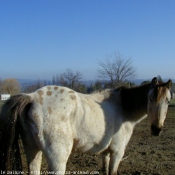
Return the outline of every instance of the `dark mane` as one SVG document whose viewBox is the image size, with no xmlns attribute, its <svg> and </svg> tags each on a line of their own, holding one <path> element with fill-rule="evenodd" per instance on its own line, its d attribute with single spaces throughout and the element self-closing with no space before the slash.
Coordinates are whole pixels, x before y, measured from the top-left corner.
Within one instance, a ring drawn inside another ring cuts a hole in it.
<svg viewBox="0 0 175 175">
<path fill-rule="evenodd" d="M 152 87 L 152 84 L 150 83 L 146 84 L 136 87 L 132 88 L 122 87 L 117 88 L 115 91 L 120 91 L 121 103 L 121 105 L 124 111 L 125 111 L 129 114 L 134 114 L 134 112 L 139 110 L 140 111 L 147 111 L 148 93 L 150 88 L 154 88 L 154 97 L 158 102 L 161 98 L 161 97 L 165 95 L 166 94 L 167 84 L 168 83 L 160 82 L 156 85 L 155 85 Z"/>
<path fill-rule="evenodd" d="M 148 98 L 148 92 L 151 85 L 151 83 L 150 83 L 148 84 L 147 84 L 132 88 L 128 88 L 122 87 L 120 88 L 121 104 L 124 111 L 127 111 L 127 113 L 132 114 L 136 111 L 141 110 L 146 111 L 147 104 Z"/>
</svg>

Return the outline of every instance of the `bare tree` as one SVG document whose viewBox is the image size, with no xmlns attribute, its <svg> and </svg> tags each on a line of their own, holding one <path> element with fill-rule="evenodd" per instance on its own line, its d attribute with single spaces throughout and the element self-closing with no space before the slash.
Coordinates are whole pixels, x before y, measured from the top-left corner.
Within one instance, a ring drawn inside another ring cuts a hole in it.
<svg viewBox="0 0 175 175">
<path fill-rule="evenodd" d="M 82 78 L 82 73 L 81 73 L 77 71 L 78 72 L 74 72 L 70 69 L 67 69 L 64 73 L 60 75 L 60 84 L 61 82 L 64 86 L 67 85 L 68 85 L 68 87 L 75 90 L 77 85 L 79 84 Z"/>
<path fill-rule="evenodd" d="M 109 84 L 110 82 L 112 88 L 116 87 L 119 84 L 127 80 L 132 79 L 136 77 L 136 69 L 133 67 L 132 62 L 130 58 L 126 58 L 120 54 L 116 54 L 116 53 L 111 56 L 107 56 L 107 59 L 103 62 L 99 62 L 100 69 L 99 67 L 98 72 L 98 77 L 102 80 L 109 81 Z"/>
<path fill-rule="evenodd" d="M 1 93 L 7 93 L 13 95 L 18 94 L 20 92 L 21 88 L 20 83 L 19 84 L 18 80 L 11 78 L 7 78 L 9 79 L 4 79 L 1 84 Z"/>
<path fill-rule="evenodd" d="M 55 85 L 56 85 L 56 79 L 54 75 L 52 78 L 52 84 Z"/>
<path fill-rule="evenodd" d="M 69 87 L 69 86 L 64 76 L 64 74 L 60 74 L 58 78 L 58 84 L 62 86 Z"/>
</svg>

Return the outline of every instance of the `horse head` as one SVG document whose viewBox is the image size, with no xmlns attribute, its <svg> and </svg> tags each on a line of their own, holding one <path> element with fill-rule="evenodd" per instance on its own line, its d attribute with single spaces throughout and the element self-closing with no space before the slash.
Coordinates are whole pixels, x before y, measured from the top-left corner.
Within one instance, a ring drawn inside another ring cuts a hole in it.
<svg viewBox="0 0 175 175">
<path fill-rule="evenodd" d="M 151 83 L 148 95 L 148 103 L 147 107 L 148 112 L 148 116 L 151 122 L 151 134 L 155 136 L 159 136 L 162 130 L 166 116 L 168 109 L 168 107 L 171 97 L 170 89 L 172 85 L 172 81 L 170 80 L 165 83 L 158 81 L 156 77 L 154 78 L 153 78 Z"/>
</svg>

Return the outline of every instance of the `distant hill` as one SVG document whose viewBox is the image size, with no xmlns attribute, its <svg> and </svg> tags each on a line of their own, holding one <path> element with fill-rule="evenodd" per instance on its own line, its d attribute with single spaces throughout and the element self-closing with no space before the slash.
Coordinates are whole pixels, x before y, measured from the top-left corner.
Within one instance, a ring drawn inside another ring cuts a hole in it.
<svg viewBox="0 0 175 175">
<path fill-rule="evenodd" d="M 29 79 L 18 79 L 18 81 L 22 84 L 33 84 L 37 82 L 37 80 Z"/>
<path fill-rule="evenodd" d="M 135 80 L 130 80 L 130 82 L 132 82 L 136 84 L 137 85 L 139 85 L 143 82 L 147 80 L 148 79 L 133 79 Z"/>
<path fill-rule="evenodd" d="M 27 79 L 18 79 L 19 82 L 23 88 L 29 86 L 33 84 L 36 84 L 37 82 L 37 80 Z"/>
</svg>

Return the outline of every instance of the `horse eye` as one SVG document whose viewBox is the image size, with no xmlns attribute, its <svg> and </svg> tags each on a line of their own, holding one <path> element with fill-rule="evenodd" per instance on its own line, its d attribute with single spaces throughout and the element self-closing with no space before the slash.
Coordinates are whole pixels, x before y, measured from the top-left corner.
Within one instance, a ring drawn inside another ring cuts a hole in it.
<svg viewBox="0 0 175 175">
<path fill-rule="evenodd" d="M 167 104 L 171 103 L 170 102 L 170 100 L 168 99 L 166 99 Z"/>
</svg>

